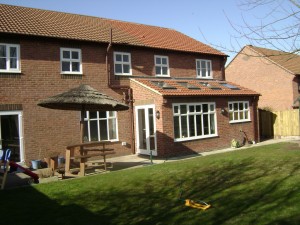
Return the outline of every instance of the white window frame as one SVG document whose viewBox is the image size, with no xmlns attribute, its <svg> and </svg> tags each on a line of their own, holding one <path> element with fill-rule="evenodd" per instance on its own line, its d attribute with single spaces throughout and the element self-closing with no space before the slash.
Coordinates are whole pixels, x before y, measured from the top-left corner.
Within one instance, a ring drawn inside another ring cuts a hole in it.
<svg viewBox="0 0 300 225">
<path fill-rule="evenodd" d="M 100 130 L 101 128 L 99 122 L 102 121 L 106 121 L 107 133 L 107 140 L 110 141 L 118 141 L 118 123 L 117 112 L 115 111 L 106 111 L 106 117 L 104 118 L 100 118 L 99 115 L 99 111 L 95 112 L 97 113 L 97 117 L 95 118 L 90 118 L 90 112 L 88 111 L 86 111 L 84 121 L 85 125 L 87 125 L 88 136 L 85 136 L 84 139 L 85 142 L 98 141 L 107 141 L 103 139 L 101 139 L 101 134 Z M 97 140 L 92 140 L 91 137 L 91 127 L 90 122 L 93 121 L 97 121 Z M 115 120 L 116 138 L 111 138 L 110 136 L 110 132 L 109 121 L 111 120 Z"/>
<path fill-rule="evenodd" d="M 155 70 L 155 75 L 158 76 L 165 77 L 169 77 L 170 75 L 169 62 L 169 58 L 168 56 L 156 55 L 154 56 Z M 162 62 L 162 59 L 166 59 L 167 63 L 168 64 L 161 64 L 163 63 L 157 64 L 156 61 L 157 57 L 158 59 L 159 57 Z M 162 68 L 165 67 L 167 67 L 167 74 L 162 74 L 162 70 L 163 72 Z M 158 75 L 156 72 L 156 68 L 159 67 L 160 67 L 160 72 Z"/>
<path fill-rule="evenodd" d="M 230 123 L 234 123 L 247 122 L 251 121 L 250 116 L 250 114 L 249 101 L 230 101 L 229 103 L 228 101 L 228 105 L 229 121 Z M 240 117 L 241 113 L 243 116 L 243 118 L 241 120 Z M 237 109 L 235 109 L 234 105 L 237 104 Z M 240 104 L 242 104 L 242 109 L 240 109 Z M 245 115 L 247 115 L 247 119 L 246 117 Z M 238 116 L 237 117 L 237 118 L 234 117 Z M 231 118 L 232 116 L 232 120 Z"/>
<path fill-rule="evenodd" d="M 131 58 L 131 53 L 125 52 L 114 52 L 114 74 L 117 75 L 132 75 Z M 116 65 L 121 65 L 122 69 L 122 72 L 116 72 Z M 130 66 L 129 67 L 129 72 L 127 73 L 124 72 L 124 65 Z M 123 60 L 123 56 L 125 55 L 128 56 L 128 62 L 124 62 Z M 121 55 L 122 61 L 117 61 L 116 57 L 118 56 L 116 55 Z"/>
<path fill-rule="evenodd" d="M 217 125 L 216 103 L 214 102 L 202 102 L 200 103 L 179 103 L 173 104 L 173 114 L 174 136 L 174 141 L 176 142 L 190 140 L 209 138 L 218 136 Z M 187 133 L 187 137 L 182 136 L 182 118 L 184 117 L 186 116 Z M 205 132 L 204 127 L 204 123 L 203 121 L 204 115 L 208 115 L 208 134 L 204 134 Z M 175 121 L 175 117 L 178 117 L 179 138 L 176 138 L 176 134 L 175 127 L 176 129 Z M 196 116 L 200 116 L 201 120 L 201 125 L 200 130 L 201 128 L 199 135 L 197 132 L 197 126 L 199 126 L 199 124 L 197 124 Z M 190 121 L 191 117 L 194 121 L 194 136 L 191 136 Z M 187 111 L 186 113 L 180 113 L 180 106 L 184 105 L 187 106 L 186 107 Z M 203 105 L 207 105 L 208 109 L 208 112 L 203 112 Z M 194 111 L 190 111 L 190 106 L 194 106 Z M 196 107 L 199 107 L 200 105 L 200 110 L 197 110 Z M 211 122 L 211 121 L 211 116 L 212 114 L 213 122 Z M 213 107 L 213 110 L 211 110 L 211 107 Z M 212 133 L 212 130 L 214 130 L 214 133 Z M 177 107 L 177 110 L 174 109 Z M 215 127 L 210 127 L 213 126 Z"/>
<path fill-rule="evenodd" d="M 196 59 L 196 72 L 197 78 L 206 79 L 213 79 L 212 62 L 212 60 L 198 59 Z M 205 62 L 205 68 L 202 68 L 202 62 Z M 204 72 L 201 70 L 205 70 L 205 74 L 201 73 Z M 209 62 L 209 66 L 208 64 Z"/>
<path fill-rule="evenodd" d="M 18 44 L 14 44 L 0 43 L 0 45 L 1 45 L 5 46 L 5 50 L 6 54 L 5 58 L 6 60 L 6 69 L 0 69 L 0 72 L 11 73 L 19 73 L 21 72 L 20 67 L 20 45 Z M 16 48 L 16 52 L 17 56 L 15 57 L 10 57 L 10 48 L 12 47 Z M 10 67 L 11 59 L 12 58 L 16 58 L 16 68 L 12 68 Z M 0 58 L 4 58 L 5 57 L 1 57 L 0 55 Z"/>
<path fill-rule="evenodd" d="M 82 54 L 81 49 L 73 48 L 60 48 L 60 62 L 61 74 L 82 74 Z M 63 62 L 69 62 L 70 64 L 70 70 L 68 71 L 63 71 Z M 72 71 L 72 63 L 79 63 L 79 71 Z M 63 53 L 64 51 L 68 51 L 70 54 L 70 58 L 63 58 Z M 72 59 L 72 52 L 77 52 L 78 54 L 78 59 Z"/>
</svg>

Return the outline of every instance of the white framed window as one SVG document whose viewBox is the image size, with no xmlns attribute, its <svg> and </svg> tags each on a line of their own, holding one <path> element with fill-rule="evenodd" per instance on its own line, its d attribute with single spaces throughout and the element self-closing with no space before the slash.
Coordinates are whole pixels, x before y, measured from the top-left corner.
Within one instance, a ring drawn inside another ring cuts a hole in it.
<svg viewBox="0 0 300 225">
<path fill-rule="evenodd" d="M 196 68 L 197 74 L 197 78 L 211 79 L 213 78 L 212 69 L 212 64 L 211 60 L 197 59 L 196 62 Z"/>
<path fill-rule="evenodd" d="M 174 132 L 174 137 L 175 141 L 181 141 L 197 139 L 212 137 L 217 136 L 216 108 L 214 103 L 191 103 L 187 104 L 173 104 L 173 110 Z"/>
<path fill-rule="evenodd" d="M 155 66 L 155 72 L 156 76 L 169 76 L 169 61 L 167 56 L 162 56 L 156 55 L 154 56 Z"/>
<path fill-rule="evenodd" d="M 114 71 L 115 75 L 132 75 L 131 62 L 131 55 L 130 53 L 120 52 L 114 52 Z"/>
<path fill-rule="evenodd" d="M 98 112 L 100 111 L 92 112 L 87 111 L 84 120 L 84 142 L 97 141 L 105 141 L 103 140 L 117 141 L 118 139 L 118 132 L 117 117 L 117 113 L 114 111 Z"/>
<path fill-rule="evenodd" d="M 20 72 L 20 45 L 16 44 L 10 44 L 0 43 L 0 72 Z"/>
<path fill-rule="evenodd" d="M 81 57 L 82 59 L 81 53 L 81 49 L 67 48 L 61 48 L 60 51 L 61 70 L 61 73 L 66 74 L 82 74 L 82 62 Z"/>
<path fill-rule="evenodd" d="M 236 101 L 234 102 L 229 102 L 228 105 L 229 113 L 229 117 L 230 123 L 245 122 L 250 121 L 250 117 L 249 102 L 247 101 Z"/>
</svg>

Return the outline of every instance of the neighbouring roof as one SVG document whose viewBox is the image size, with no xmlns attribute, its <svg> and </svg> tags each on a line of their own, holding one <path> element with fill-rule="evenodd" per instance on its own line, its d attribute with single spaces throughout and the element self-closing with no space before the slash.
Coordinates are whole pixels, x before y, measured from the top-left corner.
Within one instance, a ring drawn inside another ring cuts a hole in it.
<svg viewBox="0 0 300 225">
<path fill-rule="evenodd" d="M 249 47 L 258 53 L 262 55 L 276 64 L 291 72 L 292 73 L 296 74 L 300 74 L 300 55 L 290 53 L 276 50 L 269 49 L 257 47 L 249 45 L 248 47 Z"/>
<path fill-rule="evenodd" d="M 156 93 L 165 97 L 169 97 L 192 96 L 259 96 L 260 94 L 256 92 L 251 90 L 232 83 L 227 81 L 204 80 L 192 79 L 194 80 L 186 79 L 154 79 L 134 78 L 130 80 L 135 82 L 152 91 Z"/>
<path fill-rule="evenodd" d="M 121 21 L 81 15 L 65 13 L 38 9 L 1 4 L 0 5 L 0 33 L 8 33 L 49 37 L 89 41 L 110 43 L 110 31 L 112 28 L 113 38 L 113 43 L 126 44 L 136 46 L 141 46 L 161 49 L 199 53 L 226 56 L 225 54 L 184 34 L 172 29 Z"/>
</svg>

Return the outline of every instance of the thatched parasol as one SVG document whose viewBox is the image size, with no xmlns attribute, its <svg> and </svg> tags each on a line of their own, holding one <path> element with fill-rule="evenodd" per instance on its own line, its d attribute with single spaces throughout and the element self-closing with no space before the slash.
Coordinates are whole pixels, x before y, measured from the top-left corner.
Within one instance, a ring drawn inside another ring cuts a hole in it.
<svg viewBox="0 0 300 225">
<path fill-rule="evenodd" d="M 38 104 L 39 106 L 52 109 L 67 110 L 81 111 L 81 121 L 80 125 L 81 133 L 81 141 L 83 144 L 84 128 L 83 130 L 84 123 L 85 111 L 120 111 L 130 109 L 127 105 L 123 103 L 118 101 L 107 95 L 99 92 L 88 85 L 81 85 L 78 87 L 72 89 L 68 91 L 48 98 L 39 102 Z"/>
</svg>

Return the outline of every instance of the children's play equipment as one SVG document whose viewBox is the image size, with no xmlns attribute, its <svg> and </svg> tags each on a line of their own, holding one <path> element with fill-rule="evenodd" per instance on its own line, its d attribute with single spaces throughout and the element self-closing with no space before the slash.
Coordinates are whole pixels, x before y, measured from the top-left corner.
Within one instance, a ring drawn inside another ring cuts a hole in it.
<svg viewBox="0 0 300 225">
<path fill-rule="evenodd" d="M 199 209 L 204 210 L 205 210 L 211 207 L 211 205 L 206 203 L 206 202 L 200 200 L 196 201 L 189 199 L 185 199 L 185 206 L 189 206 L 190 207 Z"/>
<path fill-rule="evenodd" d="M 198 209 L 205 210 L 211 207 L 211 205 L 201 200 L 198 200 L 184 199 L 182 197 L 183 188 L 182 190 L 182 185 L 181 183 L 180 189 L 180 193 L 179 200 L 183 201 L 184 203 L 185 201 L 185 206 L 186 206 Z"/>
<path fill-rule="evenodd" d="M 38 182 L 39 184 L 39 179 L 38 175 L 34 173 L 30 170 L 25 168 L 18 164 L 14 162 L 10 161 L 10 163 L 9 164 L 11 168 L 19 171 L 29 176 L 33 179 L 33 182 L 37 184 Z"/>
<path fill-rule="evenodd" d="M 0 153 L 0 166 L 1 174 L 0 181 L 1 181 L 0 185 L 1 189 L 4 189 L 7 177 L 7 174 L 9 170 L 9 161 L 11 153 L 11 150 L 9 149 L 8 148 L 5 152 L 1 150 Z"/>
<path fill-rule="evenodd" d="M 2 175 L 0 179 L 1 183 L 1 189 L 4 189 L 7 177 L 7 173 L 10 171 L 18 171 L 23 173 L 31 177 L 34 184 L 35 183 L 39 183 L 39 179 L 38 175 L 34 173 L 30 170 L 26 168 L 25 168 L 18 164 L 12 161 L 10 161 L 11 150 L 9 149 L 5 149 L 7 150 L 0 150 L 0 161 L 1 171 Z"/>
</svg>

